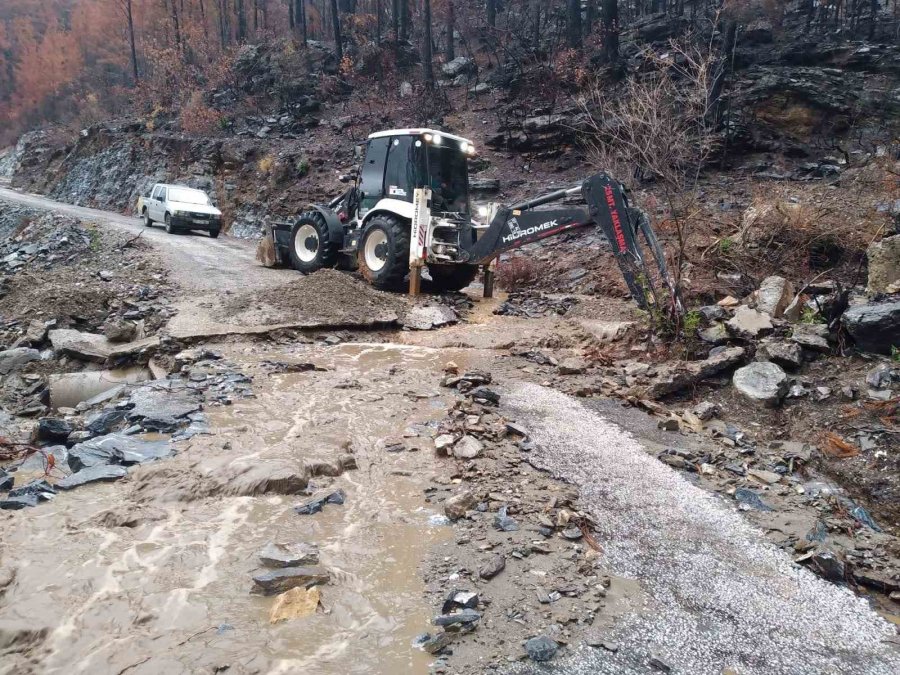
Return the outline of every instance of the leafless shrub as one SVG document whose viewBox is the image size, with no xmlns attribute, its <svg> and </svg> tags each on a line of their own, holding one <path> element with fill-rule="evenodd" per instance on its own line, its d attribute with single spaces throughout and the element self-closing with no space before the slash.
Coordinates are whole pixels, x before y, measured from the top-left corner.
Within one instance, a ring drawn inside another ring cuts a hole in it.
<svg viewBox="0 0 900 675">
<path fill-rule="evenodd" d="M 717 150 L 719 138 L 717 131 L 719 98 L 726 66 L 713 37 L 701 42 L 695 34 L 670 43 L 666 53 L 646 52 L 643 71 L 625 83 L 616 91 L 597 85 L 579 102 L 588 119 L 586 142 L 588 157 L 593 164 L 621 180 L 653 180 L 668 211 L 667 222 L 674 232 L 676 243 L 672 265 L 676 287 L 680 293 L 689 239 L 699 212 L 699 184 L 701 172 Z"/>
<path fill-rule="evenodd" d="M 497 263 L 496 278 L 500 287 L 508 291 L 513 291 L 532 285 L 542 276 L 544 269 L 541 263 L 533 258 L 517 256 Z"/>
</svg>

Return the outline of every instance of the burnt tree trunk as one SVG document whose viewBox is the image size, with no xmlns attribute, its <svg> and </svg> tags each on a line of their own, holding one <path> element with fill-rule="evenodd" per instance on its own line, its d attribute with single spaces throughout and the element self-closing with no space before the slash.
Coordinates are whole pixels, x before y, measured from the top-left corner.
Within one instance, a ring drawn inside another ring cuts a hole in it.
<svg viewBox="0 0 900 675">
<path fill-rule="evenodd" d="M 496 26 L 496 0 L 487 0 L 486 7 L 487 17 L 487 21 L 488 25 L 492 28 Z"/>
<path fill-rule="evenodd" d="M 433 58 L 431 14 L 431 0 L 424 0 L 423 9 L 424 30 L 423 49 L 423 61 L 424 77 L 426 90 L 432 91 L 435 85 L 433 67 Z"/>
<path fill-rule="evenodd" d="M 618 0 L 603 0 L 601 18 L 604 55 L 607 62 L 614 65 L 618 62 L 619 56 L 619 31 Z"/>
<path fill-rule="evenodd" d="M 582 31 L 581 0 L 567 0 L 567 43 L 569 48 L 574 49 L 580 49 L 582 45 Z"/>
<path fill-rule="evenodd" d="M 455 10 L 453 0 L 446 0 L 447 2 L 446 22 L 447 38 L 447 42 L 445 48 L 445 61 L 448 62 L 452 61 L 455 57 L 455 44 L 454 40 L 455 20 Z"/>
<path fill-rule="evenodd" d="M 340 17 L 337 0 L 331 0 L 331 10 L 332 16 L 333 32 L 335 43 L 335 48 L 337 59 L 339 63 L 343 60 L 343 55 L 342 40 L 340 22 Z"/>
<path fill-rule="evenodd" d="M 247 23 L 245 11 L 244 0 L 235 0 L 235 9 L 237 16 L 237 41 L 240 43 L 245 41 L 247 34 Z"/>
</svg>

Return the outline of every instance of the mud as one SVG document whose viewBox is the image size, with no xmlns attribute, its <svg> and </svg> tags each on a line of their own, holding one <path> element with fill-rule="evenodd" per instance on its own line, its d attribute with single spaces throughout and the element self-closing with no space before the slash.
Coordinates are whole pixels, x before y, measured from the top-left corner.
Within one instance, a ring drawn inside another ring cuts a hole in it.
<svg viewBox="0 0 900 675">
<path fill-rule="evenodd" d="M 307 326 L 332 327 L 363 327 L 395 323 L 409 306 L 403 295 L 381 292 L 347 273 L 334 270 L 321 270 L 307 276 L 296 275 L 289 283 L 261 292 L 252 290 L 228 299 L 214 317 L 219 320 L 243 326 L 288 324 L 299 327 Z"/>
<path fill-rule="evenodd" d="M 432 452 L 384 453 L 383 438 L 401 436 L 411 424 L 426 425 L 440 417 L 446 405 L 435 378 L 421 378 L 422 371 L 437 370 L 440 360 L 432 351 L 378 347 L 348 346 L 331 349 L 296 347 L 278 358 L 314 363 L 328 370 L 264 376 L 260 367 L 258 397 L 209 414 L 216 434 L 187 443 L 176 458 L 141 468 L 120 484 L 83 488 L 38 510 L 0 516 L 4 552 L 1 566 L 16 573 L 3 598 L 0 617 L 9 644 L 1 672 L 134 673 L 191 672 L 228 667 L 230 672 L 310 673 L 427 672 L 430 656 L 411 647 L 412 638 L 428 626 L 434 609 L 425 600 L 419 569 L 430 548 L 450 539 L 453 531 L 428 519 L 437 512 L 424 501 L 422 489 L 433 462 Z M 317 544 L 333 581 L 322 589 L 322 611 L 306 619 L 274 625 L 267 623 L 272 600 L 249 595 L 250 578 L 258 566 L 255 555 L 269 541 L 303 541 Z M 312 516 L 298 516 L 291 508 L 304 499 L 298 482 L 265 481 L 288 470 L 310 482 L 307 491 L 341 487 L 347 500 Z M 351 451 L 360 467 L 336 477 L 316 476 L 316 467 Z M 261 356 L 255 347 L 234 348 L 230 356 L 258 364 Z M 335 368 L 351 386 L 334 390 Z M 250 466 L 259 478 L 246 477 Z"/>
</svg>

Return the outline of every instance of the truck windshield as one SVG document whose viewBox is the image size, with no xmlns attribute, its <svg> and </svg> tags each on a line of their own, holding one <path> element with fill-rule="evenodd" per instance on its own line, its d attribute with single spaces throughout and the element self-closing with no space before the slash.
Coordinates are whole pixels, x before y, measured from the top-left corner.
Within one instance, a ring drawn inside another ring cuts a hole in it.
<svg viewBox="0 0 900 675">
<path fill-rule="evenodd" d="M 206 194 L 198 190 L 171 188 L 168 193 L 168 201 L 185 203 L 190 204 L 209 205 L 210 201 Z"/>
<path fill-rule="evenodd" d="M 467 161 L 466 155 L 460 149 L 450 146 L 438 146 L 429 144 L 427 148 L 427 159 L 429 180 L 432 191 L 432 200 L 435 210 L 443 212 L 452 212 L 465 213 L 469 212 Z"/>
</svg>

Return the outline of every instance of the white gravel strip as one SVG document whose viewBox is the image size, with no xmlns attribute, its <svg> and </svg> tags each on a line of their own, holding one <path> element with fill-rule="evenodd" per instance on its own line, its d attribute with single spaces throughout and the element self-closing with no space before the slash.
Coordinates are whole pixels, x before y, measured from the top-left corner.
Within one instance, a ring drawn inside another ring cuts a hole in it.
<svg viewBox="0 0 900 675">
<path fill-rule="evenodd" d="M 580 486 L 583 502 L 595 519 L 607 566 L 612 574 L 639 580 L 650 597 L 646 610 L 623 618 L 607 636 L 620 647 L 617 653 L 583 647 L 574 656 L 544 665 L 524 665 L 516 670 L 575 674 L 660 672 L 649 664 L 652 654 L 679 673 L 720 675 L 724 672 L 761 675 L 829 673 L 900 674 L 900 651 L 892 640 L 897 630 L 849 590 L 824 581 L 794 563 L 742 517 L 730 503 L 689 483 L 680 474 L 647 454 L 629 433 L 610 423 L 574 399 L 540 386 L 520 383 L 503 401 L 528 428 L 540 448 L 532 452 L 532 462 Z"/>
</svg>

